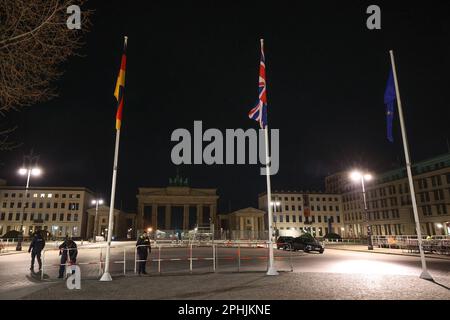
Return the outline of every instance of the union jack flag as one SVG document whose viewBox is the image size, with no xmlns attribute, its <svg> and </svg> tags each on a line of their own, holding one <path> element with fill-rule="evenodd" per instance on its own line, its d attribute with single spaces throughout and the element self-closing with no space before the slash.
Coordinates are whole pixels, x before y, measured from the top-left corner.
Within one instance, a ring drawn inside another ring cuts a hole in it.
<svg viewBox="0 0 450 320">
<path fill-rule="evenodd" d="M 267 104 L 266 87 L 265 64 L 265 60 L 263 44 L 263 39 L 261 39 L 261 55 L 259 73 L 259 99 L 257 104 L 248 114 L 249 118 L 259 122 L 261 128 L 264 129 L 267 124 Z"/>
</svg>

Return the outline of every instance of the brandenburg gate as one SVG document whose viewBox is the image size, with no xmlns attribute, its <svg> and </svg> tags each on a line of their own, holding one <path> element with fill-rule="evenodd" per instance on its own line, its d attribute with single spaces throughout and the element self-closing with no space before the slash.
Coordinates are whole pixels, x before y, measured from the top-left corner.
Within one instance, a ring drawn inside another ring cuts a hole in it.
<svg viewBox="0 0 450 320">
<path fill-rule="evenodd" d="M 137 229 L 142 230 L 150 227 L 154 230 L 191 230 L 200 225 L 208 225 L 212 223 L 216 224 L 217 204 L 218 198 L 217 189 L 210 189 L 192 188 L 186 185 L 179 185 L 160 188 L 139 188 L 137 198 L 138 202 Z"/>
</svg>

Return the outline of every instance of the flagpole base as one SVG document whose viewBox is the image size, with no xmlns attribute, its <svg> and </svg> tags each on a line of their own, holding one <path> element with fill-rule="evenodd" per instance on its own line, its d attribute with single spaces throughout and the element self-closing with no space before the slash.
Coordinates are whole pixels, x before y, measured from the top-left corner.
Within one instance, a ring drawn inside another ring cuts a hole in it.
<svg viewBox="0 0 450 320">
<path fill-rule="evenodd" d="M 273 276 L 279 275 L 279 274 L 275 268 L 274 267 L 270 267 L 267 272 L 266 275 Z"/>
<path fill-rule="evenodd" d="M 112 280 L 111 276 L 109 272 L 105 272 L 102 276 L 100 280 L 101 281 L 112 281 Z"/>
<path fill-rule="evenodd" d="M 422 272 L 420 276 L 421 279 L 427 280 L 434 281 L 433 277 L 431 276 L 427 270 L 426 270 L 422 271 Z"/>
</svg>

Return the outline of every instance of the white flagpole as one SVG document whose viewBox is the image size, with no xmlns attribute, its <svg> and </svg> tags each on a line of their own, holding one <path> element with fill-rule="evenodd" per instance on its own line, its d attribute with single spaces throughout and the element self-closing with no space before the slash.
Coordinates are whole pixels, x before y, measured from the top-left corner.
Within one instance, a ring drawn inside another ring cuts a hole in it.
<svg viewBox="0 0 450 320">
<path fill-rule="evenodd" d="M 109 272 L 110 252 L 111 241 L 113 232 L 113 218 L 115 198 L 116 182 L 118 167 L 119 142 L 120 140 L 120 129 L 116 129 L 115 151 L 114 156 L 113 170 L 112 183 L 109 216 L 108 231 L 106 251 L 105 264 L 105 269 L 100 281 L 113 281 Z M 125 35 L 125 47 L 127 44 L 127 38 Z"/>
<path fill-rule="evenodd" d="M 268 270 L 266 274 L 269 275 L 278 275 L 278 273 L 274 266 L 274 260 L 273 247 L 272 236 L 273 232 L 272 225 L 273 216 L 271 202 L 272 197 L 271 196 L 270 168 L 269 165 L 269 154 L 268 131 L 268 126 L 266 126 L 264 130 L 265 142 L 266 171 L 267 193 L 268 219 L 269 239 L 268 246 L 269 244 L 269 265 Z"/>
<path fill-rule="evenodd" d="M 399 109 L 399 116 L 401 127 L 406 165 L 408 177 L 412 203 L 417 235 L 422 267 L 422 272 L 420 278 L 428 280 L 433 280 L 432 276 L 428 272 L 422 244 L 422 236 L 420 223 L 418 213 L 413 180 L 412 176 L 411 163 L 409 153 L 407 135 L 404 122 L 402 107 L 397 77 L 394 56 L 393 50 L 390 50 L 390 55 L 393 73 L 396 92 L 398 111 Z"/>
</svg>

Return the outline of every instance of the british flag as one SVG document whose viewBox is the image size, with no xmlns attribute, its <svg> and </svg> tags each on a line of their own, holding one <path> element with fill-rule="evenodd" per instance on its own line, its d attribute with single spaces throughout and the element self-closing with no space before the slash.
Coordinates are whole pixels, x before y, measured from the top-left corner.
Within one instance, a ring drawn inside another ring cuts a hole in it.
<svg viewBox="0 0 450 320">
<path fill-rule="evenodd" d="M 267 124 L 267 104 L 266 87 L 265 64 L 265 60 L 263 44 L 263 39 L 261 39 L 261 56 L 259 72 L 259 99 L 257 104 L 249 113 L 249 118 L 259 122 L 261 128 L 264 129 Z"/>
</svg>

